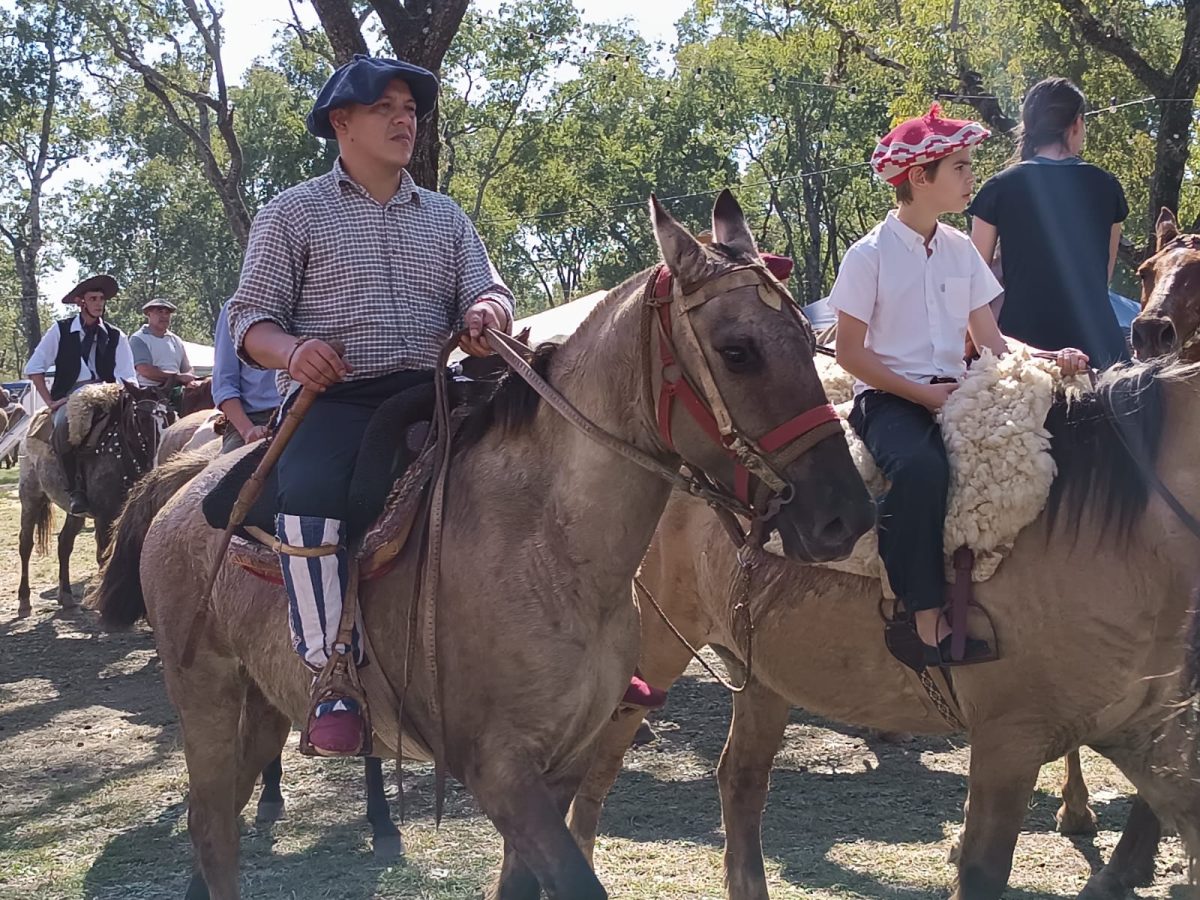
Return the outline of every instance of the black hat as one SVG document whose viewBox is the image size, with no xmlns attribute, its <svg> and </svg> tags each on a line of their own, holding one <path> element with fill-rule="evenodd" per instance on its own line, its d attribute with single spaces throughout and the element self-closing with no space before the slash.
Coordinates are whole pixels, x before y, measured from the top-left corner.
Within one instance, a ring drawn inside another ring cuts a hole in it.
<svg viewBox="0 0 1200 900">
<path fill-rule="evenodd" d="M 111 299 L 119 290 L 119 286 L 114 277 L 105 274 L 88 277 L 80 282 L 63 297 L 62 304 L 67 305 L 76 302 L 86 293 L 92 291 L 100 291 L 104 294 L 105 300 Z"/>
<path fill-rule="evenodd" d="M 412 64 L 388 58 L 379 58 L 356 54 L 351 61 L 335 70 L 322 89 L 306 121 L 308 132 L 329 141 L 337 138 L 329 119 L 330 110 L 353 104 L 369 105 L 378 101 L 390 83 L 396 79 L 403 80 L 408 86 L 416 102 L 416 116 L 421 119 L 435 108 L 437 102 L 439 86 L 436 76 L 428 70 Z"/>
</svg>

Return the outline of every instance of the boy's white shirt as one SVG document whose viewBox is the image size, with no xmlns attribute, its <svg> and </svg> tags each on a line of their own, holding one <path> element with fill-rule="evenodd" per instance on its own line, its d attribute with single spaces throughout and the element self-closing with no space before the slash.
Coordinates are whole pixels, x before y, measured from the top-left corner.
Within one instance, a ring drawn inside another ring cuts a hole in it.
<svg viewBox="0 0 1200 900">
<path fill-rule="evenodd" d="M 965 233 L 939 222 L 927 255 L 924 237 L 900 221 L 893 210 L 886 219 L 846 251 L 829 298 L 830 307 L 867 323 L 865 346 L 873 351 L 888 368 L 912 382 L 927 383 L 934 377 L 960 378 L 965 372 L 963 356 L 969 314 L 993 300 L 1003 289 Z M 855 396 L 871 386 L 856 381 Z"/>
</svg>

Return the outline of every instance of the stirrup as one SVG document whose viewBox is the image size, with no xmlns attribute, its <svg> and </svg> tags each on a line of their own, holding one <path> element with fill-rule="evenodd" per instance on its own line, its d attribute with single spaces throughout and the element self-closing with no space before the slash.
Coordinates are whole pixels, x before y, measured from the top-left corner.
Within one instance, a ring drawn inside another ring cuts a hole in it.
<svg viewBox="0 0 1200 900">
<path fill-rule="evenodd" d="M 359 680 L 352 649 L 340 644 L 328 661 L 316 680 L 300 738 L 299 751 L 306 756 L 328 758 L 331 754 L 323 753 L 309 741 L 308 724 L 314 720 L 317 707 L 324 702 L 343 698 L 352 700 L 358 705 L 361 727 L 358 744 L 354 749 L 336 756 L 372 756 L 372 728 L 369 709 L 364 691 Z"/>
</svg>

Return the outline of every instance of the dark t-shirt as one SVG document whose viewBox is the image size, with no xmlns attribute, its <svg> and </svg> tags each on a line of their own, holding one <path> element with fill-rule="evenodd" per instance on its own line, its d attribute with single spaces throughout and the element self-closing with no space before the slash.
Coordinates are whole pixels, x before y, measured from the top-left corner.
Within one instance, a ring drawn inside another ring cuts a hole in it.
<svg viewBox="0 0 1200 900">
<path fill-rule="evenodd" d="M 998 228 L 1005 294 L 999 325 L 1005 334 L 1047 351 L 1073 346 L 1088 354 L 1093 366 L 1104 367 L 1127 357 L 1125 339 L 1108 299 L 1108 257 L 1112 225 L 1124 221 L 1129 209 L 1121 185 L 1109 172 L 1075 158 L 1055 161 L 1039 157 L 1011 167 L 986 181 L 967 211 Z"/>
</svg>

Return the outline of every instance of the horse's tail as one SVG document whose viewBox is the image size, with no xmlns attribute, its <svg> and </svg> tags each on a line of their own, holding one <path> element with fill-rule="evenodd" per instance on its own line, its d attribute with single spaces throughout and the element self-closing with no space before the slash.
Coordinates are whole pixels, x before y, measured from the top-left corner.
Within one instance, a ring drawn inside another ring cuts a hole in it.
<svg viewBox="0 0 1200 900">
<path fill-rule="evenodd" d="M 120 515 L 114 524 L 108 551 L 99 575 L 99 585 L 88 601 L 88 605 L 99 612 L 104 625 L 111 628 L 127 628 L 146 615 L 145 599 L 140 578 L 140 560 L 145 539 L 155 515 L 178 490 L 200 473 L 211 460 L 208 454 L 184 453 L 176 456 L 163 465 L 153 469 L 136 482 L 130 492 Z"/>
<path fill-rule="evenodd" d="M 41 505 L 34 523 L 36 552 L 41 556 L 49 555 L 55 517 L 54 504 L 43 497 Z"/>
<path fill-rule="evenodd" d="M 1188 618 L 1182 691 L 1185 697 L 1195 697 L 1200 696 L 1200 587 L 1193 592 L 1191 607 L 1188 614 Z"/>
</svg>

